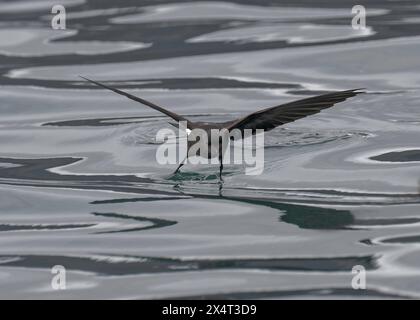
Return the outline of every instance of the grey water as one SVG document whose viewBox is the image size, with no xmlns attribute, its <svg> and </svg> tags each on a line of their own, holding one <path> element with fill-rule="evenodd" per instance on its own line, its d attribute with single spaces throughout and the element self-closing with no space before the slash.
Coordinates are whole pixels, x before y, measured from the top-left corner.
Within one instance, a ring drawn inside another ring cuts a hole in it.
<svg viewBox="0 0 420 320">
<path fill-rule="evenodd" d="M 170 298 L 205 299 L 309 299 L 420 298 L 420 1 L 363 1 L 367 10 L 366 29 L 351 28 L 353 1 L 233 0 L 229 1 L 61 0 L 67 13 L 66 30 L 51 29 L 53 0 L 11 1 L 0 1 L 0 298 L 47 299 L 159 299 Z M 133 93 L 195 120 L 227 121 L 259 109 L 335 90 L 366 88 L 366 92 L 321 113 L 272 130 L 265 135 L 265 166 L 262 175 L 245 175 L 243 166 L 232 165 L 225 167 L 225 182 L 220 193 L 216 165 L 200 166 L 186 165 L 178 176 L 171 175 L 176 166 L 156 163 L 156 133 L 169 125 L 164 115 L 82 80 L 80 74 Z M 58 265 L 66 267 L 66 290 L 53 290 L 51 267 Z M 366 289 L 352 289 L 353 266 L 363 266 L 366 271 Z"/>
</svg>

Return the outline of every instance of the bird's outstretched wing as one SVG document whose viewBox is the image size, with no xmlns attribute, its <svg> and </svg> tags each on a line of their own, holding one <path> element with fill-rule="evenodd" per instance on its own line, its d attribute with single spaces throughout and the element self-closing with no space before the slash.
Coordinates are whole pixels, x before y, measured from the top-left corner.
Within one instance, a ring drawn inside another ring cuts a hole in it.
<svg viewBox="0 0 420 320">
<path fill-rule="evenodd" d="M 130 99 L 148 106 L 152 108 L 165 114 L 175 120 L 179 122 L 182 121 L 186 121 L 187 123 L 187 127 L 191 129 L 191 122 L 182 116 L 168 110 L 153 103 L 141 98 L 135 96 L 118 89 L 109 86 L 82 76 L 79 76 L 82 78 L 96 85 L 101 87 L 112 91 L 116 93 L 124 96 Z"/>
<path fill-rule="evenodd" d="M 264 131 L 268 131 L 276 127 L 319 112 L 324 109 L 331 107 L 337 103 L 344 101 L 349 98 L 361 93 L 360 89 L 354 89 L 352 90 L 340 91 L 321 95 L 313 97 L 295 101 L 277 106 L 272 107 L 255 112 L 248 115 L 235 121 L 229 126 L 228 130 L 237 129 L 243 131 L 246 129 L 251 129 L 255 132 L 256 129 L 263 129 Z"/>
</svg>

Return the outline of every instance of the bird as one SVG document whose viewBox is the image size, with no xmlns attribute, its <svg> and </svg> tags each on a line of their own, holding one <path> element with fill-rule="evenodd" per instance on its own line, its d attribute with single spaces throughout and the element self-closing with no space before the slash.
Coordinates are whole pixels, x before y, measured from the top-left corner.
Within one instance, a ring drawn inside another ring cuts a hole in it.
<svg viewBox="0 0 420 320">
<path fill-rule="evenodd" d="M 180 115 L 149 101 L 97 81 L 92 80 L 83 76 L 79 76 L 89 82 L 147 106 L 166 115 L 179 123 L 183 122 L 187 125 L 185 129 L 188 132 L 195 129 L 201 129 L 209 133 L 213 129 L 221 130 L 225 128 L 227 133 L 233 130 L 239 130 L 244 135 L 245 130 L 252 130 L 252 134 L 256 133 L 258 129 L 265 131 L 269 131 L 277 127 L 320 112 L 335 105 L 359 94 L 364 93 L 364 88 L 353 89 L 341 91 L 335 91 L 328 93 L 286 103 L 263 109 L 257 111 L 236 119 L 224 122 L 206 122 L 192 121 Z M 217 155 L 219 159 L 219 176 L 220 182 L 223 182 L 222 174 L 223 168 L 223 150 L 220 149 Z M 174 173 L 175 174 L 179 172 L 180 168 L 185 164 L 186 157 L 178 166 Z M 208 144 L 211 144 L 209 139 Z"/>
</svg>

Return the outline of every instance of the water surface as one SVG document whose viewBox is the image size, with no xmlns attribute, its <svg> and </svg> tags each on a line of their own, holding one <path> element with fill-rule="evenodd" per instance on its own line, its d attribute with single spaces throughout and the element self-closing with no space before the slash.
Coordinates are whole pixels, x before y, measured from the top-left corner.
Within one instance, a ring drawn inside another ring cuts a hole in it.
<svg viewBox="0 0 420 320">
<path fill-rule="evenodd" d="M 351 1 L 221 1 L 120 1 L 100 0 L 61 1 L 67 8 L 67 30 L 52 30 L 50 25 L 52 1 L 2 1 L 0 9 L 0 298 L 50 299 L 65 298 L 201 298 L 420 298 L 420 251 L 420 110 L 420 1 L 364 1 L 368 13 L 366 30 L 351 29 Z M 167 107 L 194 120 L 225 121 L 262 108 L 334 90 L 367 88 L 367 92 L 321 113 L 269 132 L 266 136 L 265 169 L 261 176 L 247 176 L 242 166 L 226 166 L 224 188 L 219 192 L 216 166 L 184 166 L 182 174 L 171 175 L 176 166 L 161 166 L 155 161 L 157 130 L 170 126 L 161 114 L 83 81 L 78 74 L 100 80 Z M 62 264 L 67 269 L 67 289 L 58 292 L 51 289 L 51 267 Z M 352 290 L 352 268 L 356 265 L 363 265 L 367 272 L 367 290 Z"/>
</svg>

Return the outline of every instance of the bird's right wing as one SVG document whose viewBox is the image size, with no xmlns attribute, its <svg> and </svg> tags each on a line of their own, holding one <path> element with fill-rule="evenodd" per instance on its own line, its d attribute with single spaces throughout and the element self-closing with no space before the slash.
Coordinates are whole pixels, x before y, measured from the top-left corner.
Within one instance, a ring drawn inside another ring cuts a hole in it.
<svg viewBox="0 0 420 320">
<path fill-rule="evenodd" d="M 266 131 L 270 130 L 276 127 L 319 112 L 324 109 L 331 107 L 335 104 L 344 101 L 349 98 L 361 93 L 358 88 L 353 90 L 339 91 L 317 96 L 295 101 L 277 106 L 255 112 L 248 115 L 235 121 L 229 126 L 228 130 L 237 129 L 243 131 L 245 129 L 252 129 L 253 133 L 257 129 L 262 129 Z"/>
<path fill-rule="evenodd" d="M 187 123 L 187 127 L 191 129 L 192 125 L 191 122 L 182 116 L 168 110 L 153 103 L 141 98 L 135 96 L 118 89 L 114 88 L 111 87 L 96 81 L 88 79 L 88 78 L 81 76 L 80 77 L 96 85 L 101 87 L 112 91 L 116 93 L 124 96 L 130 99 L 148 106 L 152 108 L 165 114 L 175 120 L 179 122 L 181 121 L 185 121 Z"/>
</svg>

